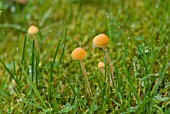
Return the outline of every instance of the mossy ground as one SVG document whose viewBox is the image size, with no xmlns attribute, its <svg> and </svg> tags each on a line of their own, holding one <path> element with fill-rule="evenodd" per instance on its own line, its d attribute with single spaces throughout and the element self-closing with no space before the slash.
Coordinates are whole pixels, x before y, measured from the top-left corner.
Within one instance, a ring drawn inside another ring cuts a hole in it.
<svg viewBox="0 0 170 114">
<path fill-rule="evenodd" d="M 0 58 L 1 62 L 0 67 L 0 113 L 89 113 L 170 113 L 170 108 L 170 41 L 170 0 L 163 0 L 102 0 L 29 0 L 26 5 L 22 5 L 8 1 L 0 1 L 0 34 Z M 105 59 L 103 50 L 99 48 L 94 48 L 92 41 L 94 37 L 100 33 L 104 33 L 109 36 L 110 40 L 108 47 L 111 60 L 112 58 L 116 78 L 113 82 L 113 88 L 105 83 L 105 76 L 110 76 L 109 67 Z M 86 85 L 80 67 L 79 62 L 72 59 L 71 54 L 72 50 L 77 47 L 83 47 L 87 52 L 87 56 L 84 62 L 91 87 L 93 93 L 93 97 L 88 97 L 85 89 Z M 27 35 L 27 29 L 32 24 L 37 25 L 40 31 L 36 36 Z M 97 67 L 98 61 L 105 61 L 106 65 L 106 74 L 104 77 Z M 36 37 L 41 51 L 39 53 L 37 48 L 33 48 L 33 37 Z M 33 75 L 33 82 L 29 77 Z M 25 46 L 25 52 L 23 50 Z"/>
</svg>

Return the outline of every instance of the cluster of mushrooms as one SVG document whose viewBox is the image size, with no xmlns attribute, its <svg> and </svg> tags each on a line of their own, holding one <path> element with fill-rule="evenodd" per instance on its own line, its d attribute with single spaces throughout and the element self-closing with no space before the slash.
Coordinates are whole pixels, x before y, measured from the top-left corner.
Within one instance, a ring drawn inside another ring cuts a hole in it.
<svg viewBox="0 0 170 114">
<path fill-rule="evenodd" d="M 110 74 L 111 72 L 110 81 L 110 86 L 112 86 L 112 80 L 114 79 L 113 75 L 114 75 L 113 71 L 113 67 L 111 59 L 110 59 L 108 51 L 106 47 L 107 46 L 109 42 L 109 37 L 104 34 L 100 34 L 96 36 L 95 36 L 93 40 L 93 43 L 96 47 L 103 48 L 103 49 L 105 53 L 105 55 L 110 67 Z M 83 61 L 87 55 L 86 51 L 83 48 L 79 47 L 73 50 L 71 55 L 74 60 L 79 60 L 85 80 L 85 81 L 87 85 L 87 90 L 88 96 L 92 96 L 92 93 L 90 85 L 88 79 L 87 75 Z M 36 37 L 35 34 L 39 31 L 37 26 L 31 25 L 28 30 L 27 32 L 28 34 L 33 36 L 35 43 L 35 47 L 38 48 L 38 43 L 35 37 Z M 100 69 L 104 76 L 105 73 L 104 70 L 105 64 L 103 62 L 99 62 L 98 64 L 98 68 Z M 108 82 L 107 75 L 106 77 L 106 82 Z"/>
<path fill-rule="evenodd" d="M 95 36 L 93 40 L 93 43 L 96 47 L 103 48 L 103 49 L 105 53 L 105 55 L 110 67 L 110 71 L 111 75 L 110 80 L 110 84 L 112 87 L 112 80 L 114 79 L 113 74 L 114 74 L 113 71 L 113 67 L 111 59 L 110 59 L 108 51 L 106 47 L 109 42 L 109 40 L 108 36 L 107 36 L 104 34 L 100 34 L 96 36 Z M 81 64 L 82 71 L 84 75 L 85 80 L 88 88 L 87 90 L 88 90 L 87 92 L 89 96 L 92 96 L 92 94 L 90 86 L 87 75 L 83 61 L 87 55 L 86 51 L 83 48 L 79 47 L 73 50 L 71 55 L 74 60 L 79 60 L 80 62 L 80 66 Z M 105 66 L 103 62 L 99 62 L 98 64 L 98 68 L 100 69 L 103 74 L 104 74 L 104 66 Z M 106 80 L 107 81 L 108 81 L 107 77 Z"/>
</svg>

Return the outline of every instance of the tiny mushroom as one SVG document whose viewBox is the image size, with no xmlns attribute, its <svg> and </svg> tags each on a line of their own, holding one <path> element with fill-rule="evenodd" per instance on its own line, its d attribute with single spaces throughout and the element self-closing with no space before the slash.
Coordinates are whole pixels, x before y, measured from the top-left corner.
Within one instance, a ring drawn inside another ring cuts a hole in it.
<svg viewBox="0 0 170 114">
<path fill-rule="evenodd" d="M 93 42 L 96 47 L 103 48 L 104 51 L 106 56 L 107 61 L 109 62 L 110 70 L 112 78 L 113 79 L 114 79 L 113 74 L 114 74 L 113 71 L 113 67 L 111 59 L 110 59 L 108 51 L 106 47 L 108 45 L 109 41 L 108 35 L 107 37 L 105 34 L 100 34 L 96 36 L 95 36 L 93 40 Z"/>
<path fill-rule="evenodd" d="M 35 46 L 38 51 L 41 51 L 39 49 L 39 45 L 37 40 L 36 37 L 36 33 L 40 32 L 39 31 L 38 27 L 34 25 L 32 25 L 28 28 L 27 33 L 30 35 L 32 35 L 35 42 Z"/>
<path fill-rule="evenodd" d="M 89 97 L 91 95 L 92 97 L 92 94 L 90 86 L 87 75 L 83 61 L 83 58 L 84 60 L 87 55 L 86 51 L 82 48 L 80 47 L 79 47 L 73 50 L 71 55 L 74 60 L 79 60 L 80 61 L 81 69 L 82 67 L 82 72 L 83 72 L 86 83 L 87 83 L 88 91 L 87 90 Z"/>
<path fill-rule="evenodd" d="M 99 62 L 98 65 L 98 67 L 104 76 L 105 72 L 104 74 L 104 68 L 105 66 L 103 62 Z"/>
<path fill-rule="evenodd" d="M 31 25 L 28 29 L 27 33 L 31 35 L 35 34 L 39 31 L 37 27 L 35 25 Z"/>
</svg>

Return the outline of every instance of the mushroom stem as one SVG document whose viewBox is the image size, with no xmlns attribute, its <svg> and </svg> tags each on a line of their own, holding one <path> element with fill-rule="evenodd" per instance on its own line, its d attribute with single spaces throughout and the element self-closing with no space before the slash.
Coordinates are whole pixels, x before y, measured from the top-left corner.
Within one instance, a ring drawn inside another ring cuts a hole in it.
<svg viewBox="0 0 170 114">
<path fill-rule="evenodd" d="M 100 68 L 100 72 L 101 71 L 104 76 L 105 74 L 104 69 L 102 68 Z"/>
<path fill-rule="evenodd" d="M 110 70 L 112 78 L 110 81 L 112 82 L 112 79 L 114 79 L 113 75 L 114 73 L 113 74 L 114 70 L 113 72 L 113 67 L 111 59 L 110 59 L 108 51 L 106 47 L 103 47 L 103 49 L 105 52 L 107 61 L 109 62 Z"/>
<path fill-rule="evenodd" d="M 80 60 L 80 62 L 83 74 L 84 74 L 85 80 L 87 84 L 88 88 L 88 92 L 87 90 L 89 96 L 92 96 L 92 94 L 90 86 L 86 72 L 85 67 L 83 61 L 84 60 Z"/>
<path fill-rule="evenodd" d="M 103 75 L 105 75 L 105 71 L 102 67 L 100 70 L 101 71 Z M 108 81 L 108 77 L 106 75 L 106 84 Z"/>
<path fill-rule="evenodd" d="M 40 52 L 39 46 L 38 42 L 36 38 L 36 34 L 35 36 L 34 34 L 33 39 L 35 43 L 35 47 L 38 52 Z"/>
</svg>

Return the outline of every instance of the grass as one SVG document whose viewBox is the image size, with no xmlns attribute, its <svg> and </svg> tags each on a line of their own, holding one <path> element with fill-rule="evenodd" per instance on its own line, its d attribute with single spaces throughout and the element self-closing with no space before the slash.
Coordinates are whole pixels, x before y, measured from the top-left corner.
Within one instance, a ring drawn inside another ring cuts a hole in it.
<svg viewBox="0 0 170 114">
<path fill-rule="evenodd" d="M 133 0 L 82 0 L 57 0 L 53 1 L 45 0 L 37 0 L 35 1 L 30 1 L 24 6 L 16 3 L 0 1 L 0 90 L 0 113 L 85 113 L 139 113 L 147 113 L 151 114 L 156 113 L 170 113 L 170 44 L 169 40 L 170 34 L 170 15 L 169 0 L 162 1 L 160 0 L 141 0 L 137 1 Z M 113 63 L 116 80 L 113 80 L 112 87 L 106 83 L 106 77 L 110 76 L 109 64 L 106 60 L 104 51 L 99 48 L 93 48 L 92 43 L 93 37 L 101 33 L 105 33 L 109 37 L 110 41 L 108 47 L 110 57 Z M 87 56 L 84 61 L 92 92 L 94 97 L 89 97 L 85 89 L 86 85 L 80 66 L 79 62 L 72 59 L 71 54 L 72 50 L 79 46 L 83 48 L 87 51 Z M 40 31 L 36 36 L 39 46 L 39 52 L 35 45 L 34 38 L 26 34 L 28 27 L 32 24 L 37 25 Z M 99 61 L 105 62 L 105 75 L 103 75 L 97 67 Z"/>
</svg>

